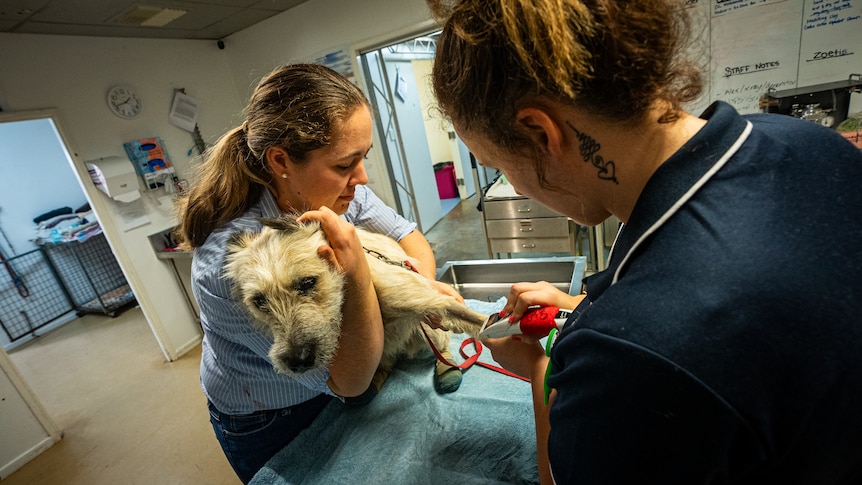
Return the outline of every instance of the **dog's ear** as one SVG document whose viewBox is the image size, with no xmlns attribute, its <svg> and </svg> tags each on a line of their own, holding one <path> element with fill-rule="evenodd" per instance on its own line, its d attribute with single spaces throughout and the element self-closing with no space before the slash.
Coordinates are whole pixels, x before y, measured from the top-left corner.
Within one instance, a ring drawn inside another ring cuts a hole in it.
<svg viewBox="0 0 862 485">
<path fill-rule="evenodd" d="M 285 218 L 271 218 L 266 217 L 257 219 L 263 226 L 270 227 L 277 230 L 286 231 L 291 231 L 295 230 L 296 226 L 295 220 L 289 220 Z"/>
<path fill-rule="evenodd" d="M 297 216 L 286 214 L 281 217 L 275 218 L 268 218 L 266 217 L 257 219 L 264 226 L 289 233 L 297 230 L 304 225 L 297 222 Z"/>
<path fill-rule="evenodd" d="M 237 231 L 230 234 L 226 246 L 229 253 L 233 253 L 237 251 L 241 250 L 248 246 L 251 239 L 252 233 L 245 231 Z"/>
</svg>

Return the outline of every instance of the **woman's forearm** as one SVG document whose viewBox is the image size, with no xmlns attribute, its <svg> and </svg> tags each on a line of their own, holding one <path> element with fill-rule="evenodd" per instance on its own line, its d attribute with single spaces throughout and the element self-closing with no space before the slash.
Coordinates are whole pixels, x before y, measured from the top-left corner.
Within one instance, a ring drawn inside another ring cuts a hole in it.
<svg viewBox="0 0 862 485">
<path fill-rule="evenodd" d="M 417 271 L 431 280 L 436 280 L 436 260 L 431 247 L 426 238 L 419 231 L 415 230 L 400 240 L 399 243 L 408 255 L 419 260 L 419 265 Z"/>
<path fill-rule="evenodd" d="M 330 367 L 329 387 L 335 394 L 345 397 L 357 396 L 363 393 L 368 387 L 381 358 L 383 346 L 383 327 L 378 300 L 372 282 L 368 278 L 360 282 L 349 282 L 346 286 L 341 333 L 339 345 Z"/>
<path fill-rule="evenodd" d="M 550 429 L 549 416 L 549 409 L 555 395 L 555 391 L 551 392 L 548 404 L 545 404 L 545 394 L 544 383 L 545 371 L 549 362 L 548 359 L 540 359 L 536 364 L 531 375 L 531 381 L 536 433 L 537 455 L 540 483 L 544 485 L 548 485 L 553 483 L 550 468 L 548 449 L 548 441 Z"/>
</svg>

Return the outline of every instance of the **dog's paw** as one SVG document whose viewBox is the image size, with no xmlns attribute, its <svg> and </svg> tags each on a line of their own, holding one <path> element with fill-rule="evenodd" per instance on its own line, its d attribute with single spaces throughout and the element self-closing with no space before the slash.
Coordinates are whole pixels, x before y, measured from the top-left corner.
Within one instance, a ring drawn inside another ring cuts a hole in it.
<svg viewBox="0 0 862 485">
<path fill-rule="evenodd" d="M 451 393 L 458 390 L 462 381 L 462 374 L 461 370 L 438 363 L 434 376 L 434 388 L 439 393 Z"/>
</svg>

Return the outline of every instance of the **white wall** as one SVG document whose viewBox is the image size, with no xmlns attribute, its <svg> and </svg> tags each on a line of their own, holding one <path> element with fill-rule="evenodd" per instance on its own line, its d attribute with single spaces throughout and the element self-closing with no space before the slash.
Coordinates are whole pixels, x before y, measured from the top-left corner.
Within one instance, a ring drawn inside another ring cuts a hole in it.
<svg viewBox="0 0 862 485">
<path fill-rule="evenodd" d="M 418 97 L 426 135 L 432 165 L 440 162 L 453 161 L 453 157 L 448 132 L 452 129 L 450 124 L 435 107 L 437 104 L 431 83 L 431 73 L 433 66 L 433 59 L 411 60 L 412 69 L 414 73 L 416 93 Z"/>
<path fill-rule="evenodd" d="M 431 15 L 424 0 L 371 0 L 355 1 L 333 0 L 311 0 L 281 14 L 277 15 L 227 38 L 225 51 L 237 86 L 243 96 L 248 96 L 262 75 L 278 65 L 313 58 L 318 54 L 353 46 L 366 46 L 375 40 L 384 40 L 392 35 L 412 33 L 429 25 Z"/>
<path fill-rule="evenodd" d="M 5 352 L 0 348 L 0 399 L 0 414 L 3 418 L 0 422 L 0 433 L 4 438 L 0 443 L 0 482 L 26 463 L 61 439 L 62 432 L 48 415 Z"/>
<path fill-rule="evenodd" d="M 7 256 L 24 253 L 36 249 L 37 245 L 32 240 L 36 235 L 34 218 L 52 210 L 65 207 L 75 210 L 88 202 L 71 168 L 65 162 L 62 146 L 56 141 L 51 123 L 47 120 L 31 120 L 0 125 L 0 179 L 2 186 L 0 193 L 0 224 L 11 248 L 5 240 L 0 240 L 0 247 Z M 45 142 L 53 137 L 55 142 Z"/>
<path fill-rule="evenodd" d="M 457 187 L 461 199 L 466 199 L 475 194 L 474 180 L 468 157 L 466 161 L 461 157 L 461 147 L 466 151 L 466 147 L 457 135 L 452 139 L 449 138 L 450 133 L 454 135 L 454 129 L 436 108 L 437 103 L 433 93 L 431 78 L 431 73 L 433 66 L 433 59 L 412 61 L 423 118 L 432 164 L 449 161 L 453 162 L 456 179 L 464 182 Z"/>
</svg>

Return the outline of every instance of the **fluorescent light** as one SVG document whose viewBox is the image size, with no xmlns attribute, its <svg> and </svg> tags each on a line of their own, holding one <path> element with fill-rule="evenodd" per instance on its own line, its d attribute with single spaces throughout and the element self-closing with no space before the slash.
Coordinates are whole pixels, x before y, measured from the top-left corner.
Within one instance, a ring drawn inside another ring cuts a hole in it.
<svg viewBox="0 0 862 485">
<path fill-rule="evenodd" d="M 146 26 L 161 27 L 188 13 L 188 10 L 180 9 L 165 8 L 140 24 Z"/>
</svg>

